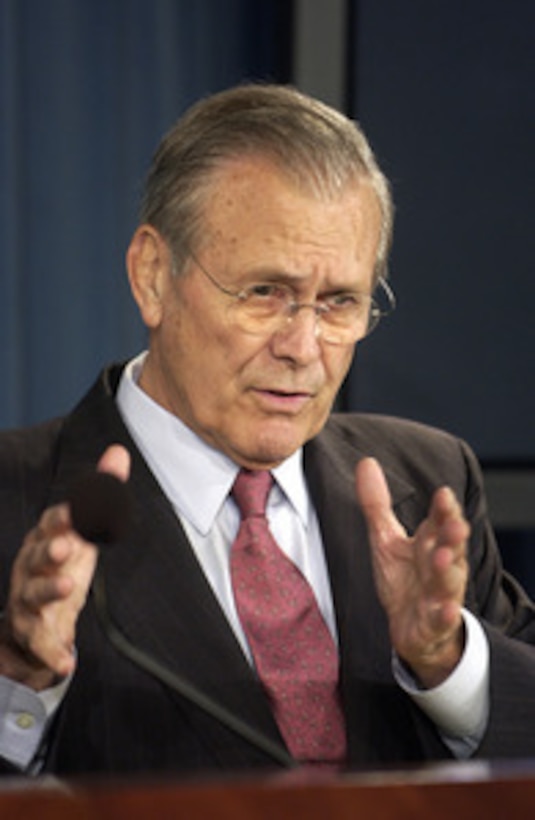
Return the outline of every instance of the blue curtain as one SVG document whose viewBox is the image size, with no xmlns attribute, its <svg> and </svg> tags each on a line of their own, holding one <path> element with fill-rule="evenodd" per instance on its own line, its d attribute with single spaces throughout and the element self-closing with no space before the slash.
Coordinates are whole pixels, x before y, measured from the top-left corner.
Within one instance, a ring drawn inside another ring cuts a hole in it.
<svg viewBox="0 0 535 820">
<path fill-rule="evenodd" d="M 246 79 L 288 80 L 291 4 L 266 0 L 55 0 L 0 0 L 0 369 L 3 387 L 0 396 L 0 427 L 31 423 L 68 410 L 105 362 L 133 354 L 145 344 L 144 332 L 128 291 L 124 269 L 124 253 L 135 222 L 141 180 L 160 136 L 194 98 Z"/>
</svg>

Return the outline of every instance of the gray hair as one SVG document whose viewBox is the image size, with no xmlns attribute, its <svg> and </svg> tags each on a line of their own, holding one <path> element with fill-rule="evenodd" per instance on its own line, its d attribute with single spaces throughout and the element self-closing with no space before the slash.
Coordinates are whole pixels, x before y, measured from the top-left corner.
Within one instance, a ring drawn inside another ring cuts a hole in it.
<svg viewBox="0 0 535 820">
<path fill-rule="evenodd" d="M 375 280 L 386 275 L 393 221 L 393 207 L 388 181 L 380 169 L 366 138 L 358 125 L 331 107 L 288 86 L 247 84 L 215 94 L 194 104 L 164 137 L 155 154 L 147 177 L 141 211 L 141 220 L 154 226 L 169 244 L 174 257 L 176 270 L 180 271 L 202 238 L 204 212 L 216 174 L 226 161 L 237 157 L 260 155 L 269 158 L 302 189 L 316 196 L 334 197 L 359 180 L 368 180 L 377 196 L 382 214 L 382 227 L 375 268 Z"/>
</svg>

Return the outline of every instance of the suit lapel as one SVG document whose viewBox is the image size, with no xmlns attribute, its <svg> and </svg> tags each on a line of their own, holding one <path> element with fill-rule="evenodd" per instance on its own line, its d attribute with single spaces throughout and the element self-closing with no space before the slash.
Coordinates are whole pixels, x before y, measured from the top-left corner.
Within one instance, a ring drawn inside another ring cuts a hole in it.
<svg viewBox="0 0 535 820">
<path fill-rule="evenodd" d="M 372 764 L 401 753 L 407 758 L 410 741 L 414 734 L 410 712 L 406 699 L 393 680 L 391 669 L 391 648 L 386 617 L 375 591 L 370 548 L 365 521 L 357 503 L 354 486 L 354 473 L 357 462 L 370 452 L 369 444 L 363 437 L 358 420 L 346 416 L 342 421 L 334 417 L 320 435 L 305 448 L 305 472 L 320 523 L 329 572 L 336 615 L 341 657 L 341 691 L 348 731 L 349 760 L 351 765 Z M 387 466 L 386 472 L 395 511 L 399 512 L 405 501 L 412 501 L 414 488 Z M 374 451 L 375 455 L 384 463 L 381 452 Z M 403 746 L 402 753 L 396 748 L 396 744 Z M 392 733 L 393 724 L 400 731 Z"/>
<path fill-rule="evenodd" d="M 58 446 L 56 475 L 50 490 L 49 503 L 63 499 L 69 483 L 82 469 L 93 466 L 106 446 L 114 442 L 124 443 L 132 455 L 131 485 L 136 513 L 130 538 L 100 555 L 113 620 L 133 643 L 276 742 L 282 742 L 267 701 L 201 569 L 172 508 L 131 439 L 118 414 L 113 397 L 121 370 L 113 369 L 93 389 L 64 423 Z M 374 590 L 366 527 L 354 496 L 354 466 L 366 451 L 366 443 L 359 438 L 358 425 L 334 421 L 305 448 L 305 472 L 323 536 L 341 645 L 342 683 L 349 711 L 355 708 L 355 690 L 361 682 L 382 679 L 390 685 L 390 652 L 384 615 Z M 395 506 L 413 494 L 413 488 L 391 472 L 387 474 Z M 366 746 L 366 699 L 361 699 L 357 721 L 350 720 L 362 729 L 359 742 Z"/>
<path fill-rule="evenodd" d="M 370 674 L 369 664 L 376 663 L 379 639 L 384 644 L 386 625 L 384 613 L 375 593 L 370 548 L 365 520 L 356 500 L 354 475 L 356 465 L 366 454 L 366 442 L 359 439 L 358 424 L 353 423 L 350 436 L 345 426 L 349 417 L 344 418 L 344 426 L 334 416 L 322 433 L 305 447 L 305 472 L 320 524 L 329 571 L 342 652 L 352 658 L 352 667 L 356 663 L 361 673 Z M 390 469 L 386 473 L 395 511 L 414 494 L 414 488 Z M 360 624 L 359 635 L 355 634 L 354 623 Z M 387 657 L 389 671 L 390 651 L 388 647 Z M 361 625 L 369 625 L 365 632 Z"/>
<path fill-rule="evenodd" d="M 104 579 L 111 618 L 132 643 L 250 725 L 269 736 L 271 740 L 282 743 L 266 698 L 231 629 L 223 612 L 206 579 L 175 513 L 130 437 L 116 409 L 113 397 L 118 374 L 105 375 L 65 422 L 61 438 L 57 472 L 50 491 L 49 503 L 62 500 L 71 481 L 83 470 L 94 466 L 103 450 L 111 443 L 123 443 L 131 453 L 132 469 L 129 483 L 134 503 L 134 518 L 130 533 L 124 541 L 102 550 L 99 560 L 100 572 Z"/>
<path fill-rule="evenodd" d="M 143 497 L 143 521 L 136 522 L 136 531 L 127 543 L 119 545 L 108 554 L 102 568 L 106 582 L 112 617 L 132 643 L 151 655 L 161 663 L 236 715 L 265 732 L 276 735 L 276 729 L 264 695 L 202 571 L 173 510 L 158 488 L 149 487 L 153 477 L 133 476 L 133 487 L 136 497 Z"/>
</svg>

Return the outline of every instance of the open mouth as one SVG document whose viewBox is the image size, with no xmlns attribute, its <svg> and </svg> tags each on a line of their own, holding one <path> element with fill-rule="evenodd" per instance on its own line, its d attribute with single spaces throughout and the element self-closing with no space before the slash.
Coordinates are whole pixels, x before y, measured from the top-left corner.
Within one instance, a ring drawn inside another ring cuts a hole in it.
<svg viewBox="0 0 535 820">
<path fill-rule="evenodd" d="M 255 392 L 262 402 L 272 408 L 283 409 L 291 411 L 295 411 L 300 409 L 312 399 L 312 394 L 308 392 L 294 392 L 266 389 L 260 389 Z"/>
<path fill-rule="evenodd" d="M 309 397 L 310 394 L 305 392 L 293 392 L 274 390 L 267 390 L 263 391 L 275 396 L 279 396 L 283 398 L 294 398 L 298 397 L 305 398 Z"/>
</svg>

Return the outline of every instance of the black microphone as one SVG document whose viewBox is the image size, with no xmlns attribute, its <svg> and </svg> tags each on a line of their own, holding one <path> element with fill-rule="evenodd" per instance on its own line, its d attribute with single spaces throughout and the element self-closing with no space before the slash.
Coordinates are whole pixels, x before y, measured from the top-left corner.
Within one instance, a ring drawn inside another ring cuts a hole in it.
<svg viewBox="0 0 535 820">
<path fill-rule="evenodd" d="M 132 516 L 132 503 L 127 484 L 114 475 L 106 472 L 91 471 L 81 475 L 71 486 L 68 495 L 73 527 L 86 541 L 102 544 L 112 544 L 125 537 L 130 527 Z"/>
<path fill-rule="evenodd" d="M 97 617 L 110 643 L 126 658 L 202 710 L 220 723 L 286 768 L 295 768 L 299 764 L 285 749 L 229 711 L 184 678 L 178 675 L 131 642 L 118 627 L 111 617 L 107 603 L 104 573 L 99 563 L 93 582 L 92 593 Z M 110 545 L 124 537 L 130 528 L 133 510 L 132 501 L 127 483 L 108 473 L 95 471 L 83 475 L 71 486 L 67 499 L 70 505 L 73 526 L 84 539 L 94 543 Z"/>
</svg>

